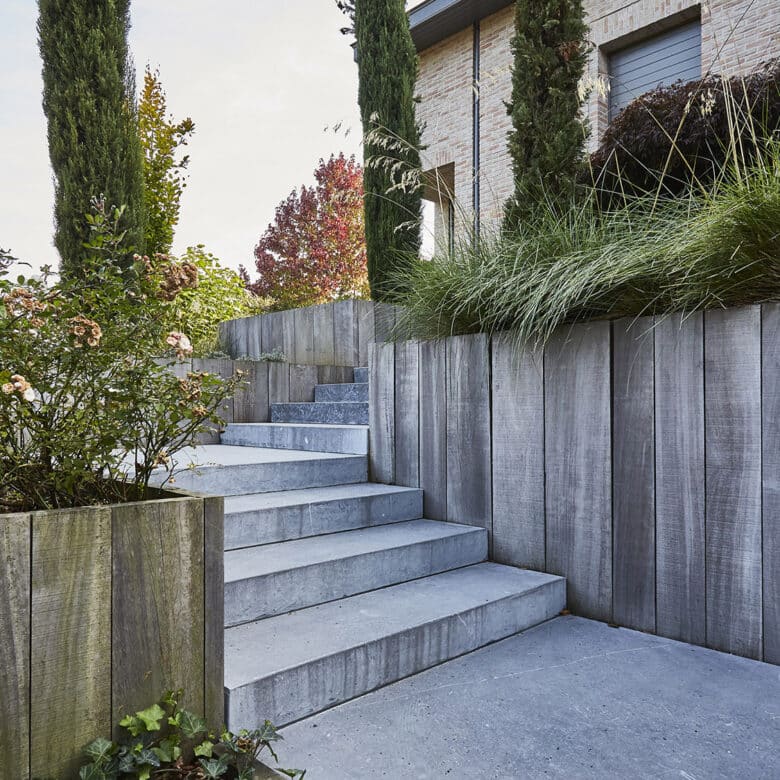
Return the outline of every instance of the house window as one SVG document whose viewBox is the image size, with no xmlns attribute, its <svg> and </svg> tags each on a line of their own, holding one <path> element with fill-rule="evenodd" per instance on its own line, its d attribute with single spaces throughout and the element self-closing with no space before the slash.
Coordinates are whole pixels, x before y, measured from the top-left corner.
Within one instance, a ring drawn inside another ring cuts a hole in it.
<svg viewBox="0 0 780 780">
<path fill-rule="evenodd" d="M 659 86 L 669 85 L 679 80 L 690 81 L 701 77 L 701 22 L 697 19 L 616 51 L 609 56 L 610 91 L 609 112 L 610 121 L 624 108 L 636 98 Z"/>
</svg>

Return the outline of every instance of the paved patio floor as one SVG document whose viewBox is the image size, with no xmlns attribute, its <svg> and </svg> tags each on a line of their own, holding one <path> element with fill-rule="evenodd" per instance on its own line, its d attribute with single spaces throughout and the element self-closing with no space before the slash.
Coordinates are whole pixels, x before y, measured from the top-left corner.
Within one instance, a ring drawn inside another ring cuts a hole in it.
<svg viewBox="0 0 780 780">
<path fill-rule="evenodd" d="M 510 778 L 651 778 L 780 780 L 780 668 L 568 615 L 287 727 L 280 748 L 282 765 L 308 768 L 307 780 L 344 780 L 348 778 L 438 779 L 463 780 Z"/>
</svg>

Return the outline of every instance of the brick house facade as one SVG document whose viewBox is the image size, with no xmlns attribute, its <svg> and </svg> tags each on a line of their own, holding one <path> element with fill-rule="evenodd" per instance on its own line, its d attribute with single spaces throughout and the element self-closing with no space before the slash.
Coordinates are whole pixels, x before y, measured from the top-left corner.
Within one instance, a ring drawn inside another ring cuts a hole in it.
<svg viewBox="0 0 780 780">
<path fill-rule="evenodd" d="M 436 203 L 436 235 L 439 242 L 459 224 L 494 225 L 499 221 L 503 203 L 512 191 L 511 167 L 505 142 L 511 124 L 504 105 L 511 95 L 511 41 L 514 25 L 514 3 L 501 0 L 427 0 L 410 11 L 410 21 L 420 60 L 418 119 L 424 124 L 424 166 L 432 172 L 426 198 Z M 625 54 L 635 54 L 645 71 L 645 81 L 653 79 L 652 59 L 666 69 L 655 83 L 669 83 L 682 75 L 717 73 L 732 75 L 747 72 L 780 53 L 780 0 L 592 0 L 583 0 L 592 48 L 587 72 L 590 84 L 609 84 L 613 69 L 617 69 Z M 590 146 L 594 149 L 607 126 L 613 90 L 593 89 L 586 109 L 590 127 Z M 674 42 L 664 51 L 664 42 L 685 25 L 695 36 L 695 60 L 684 53 L 679 55 L 681 73 L 674 73 Z M 441 191 L 454 195 L 454 209 Z M 655 46 L 660 54 L 644 54 Z"/>
</svg>

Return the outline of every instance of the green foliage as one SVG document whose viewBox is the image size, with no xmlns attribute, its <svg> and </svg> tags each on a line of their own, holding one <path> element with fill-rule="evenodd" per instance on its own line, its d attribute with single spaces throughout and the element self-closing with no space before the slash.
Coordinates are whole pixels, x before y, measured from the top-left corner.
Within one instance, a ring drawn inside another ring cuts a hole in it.
<svg viewBox="0 0 780 780">
<path fill-rule="evenodd" d="M 169 326 L 188 334 L 196 355 L 204 355 L 213 351 L 217 348 L 219 322 L 260 313 L 262 309 L 262 301 L 247 290 L 238 273 L 221 265 L 216 257 L 205 250 L 203 245 L 187 248 L 185 253 L 179 260 L 171 259 L 173 266 L 188 264 L 197 271 L 197 284 L 182 290 L 171 303 L 169 310 Z"/>
<path fill-rule="evenodd" d="M 582 165 L 587 132 L 581 116 L 582 97 L 577 90 L 587 62 L 586 27 L 581 0 L 516 0 L 515 31 L 511 44 L 514 59 L 511 102 L 506 106 L 513 122 L 508 141 L 515 190 L 505 206 L 505 226 L 510 229 L 533 216 L 534 210 L 547 208 L 547 203 L 568 204 L 573 197 L 577 175 Z"/>
<path fill-rule="evenodd" d="M 354 12 L 354 29 L 356 38 L 359 75 L 359 103 L 364 133 L 364 158 L 365 228 L 370 289 L 374 300 L 388 300 L 394 291 L 388 280 L 410 265 L 419 253 L 422 205 L 419 181 L 394 180 L 393 171 L 399 167 L 417 172 L 420 168 L 420 129 L 415 118 L 415 102 L 414 91 L 418 70 L 417 54 L 412 40 L 403 0 L 356 0 Z M 378 143 L 374 131 L 380 127 L 397 142 L 397 160 L 389 167 L 383 163 L 387 156 L 387 148 Z"/>
<path fill-rule="evenodd" d="M 88 745 L 84 752 L 88 762 L 80 769 L 79 780 L 115 780 L 126 779 L 148 780 L 152 777 L 186 780 L 220 779 L 225 780 L 253 780 L 254 764 L 265 750 L 278 762 L 274 744 L 284 739 L 268 720 L 260 729 L 252 731 L 242 730 L 237 735 L 225 730 L 218 735 L 209 730 L 205 720 L 180 706 L 182 691 L 167 692 L 161 701 L 146 709 L 124 717 L 119 725 L 129 736 L 117 743 L 100 737 Z M 305 777 L 306 771 L 277 768 L 278 772 L 299 780 Z"/>
<path fill-rule="evenodd" d="M 534 222 L 522 225 L 514 232 L 483 239 L 475 249 L 466 243 L 450 256 L 419 263 L 401 285 L 407 292 L 403 302 L 406 307 L 398 334 L 432 338 L 459 333 L 512 331 L 519 342 L 543 343 L 561 325 L 597 318 L 617 318 L 751 304 L 780 298 L 780 144 L 773 142 L 750 165 L 728 168 L 706 193 L 694 188 L 679 198 L 630 198 L 622 208 L 608 212 L 599 211 L 595 192 L 587 203 L 537 214 Z"/>
<path fill-rule="evenodd" d="M 176 157 L 179 147 L 186 146 L 196 127 L 189 117 L 177 123 L 167 115 L 166 96 L 161 84 L 158 71 L 153 71 L 147 66 L 144 75 L 144 83 L 138 108 L 138 129 L 143 153 L 144 199 L 146 218 L 145 232 L 146 252 L 150 255 L 169 252 L 173 243 L 174 231 L 179 219 L 181 196 L 186 185 L 184 174 L 189 162 L 189 156 Z"/>
<path fill-rule="evenodd" d="M 103 202 L 96 202 L 87 222 L 92 236 L 81 256 L 82 277 L 69 275 L 53 284 L 47 268 L 40 279 L 8 279 L 8 270 L 0 271 L 0 513 L 87 505 L 143 498 L 155 468 L 171 469 L 177 452 L 193 443 L 200 432 L 221 421 L 217 411 L 238 385 L 236 379 L 224 381 L 208 373 L 194 372 L 178 379 L 170 368 L 192 352 L 187 335 L 170 329 L 170 308 L 187 278 L 162 286 L 160 278 L 138 261 L 131 270 L 121 264 L 124 209 L 108 209 Z"/>
<path fill-rule="evenodd" d="M 133 251 L 143 252 L 144 245 L 143 175 L 141 149 L 137 131 L 134 71 L 128 48 L 127 36 L 130 25 L 130 0 L 39 0 L 38 36 L 43 66 L 43 107 L 48 123 L 48 141 L 55 186 L 55 243 L 62 260 L 62 272 L 67 275 L 84 276 L 87 270 L 81 265 L 84 244 L 91 238 L 83 216 L 89 210 L 91 197 L 99 192 L 110 203 L 126 204 L 124 254 L 116 259 L 126 267 L 132 266 Z"/>
</svg>

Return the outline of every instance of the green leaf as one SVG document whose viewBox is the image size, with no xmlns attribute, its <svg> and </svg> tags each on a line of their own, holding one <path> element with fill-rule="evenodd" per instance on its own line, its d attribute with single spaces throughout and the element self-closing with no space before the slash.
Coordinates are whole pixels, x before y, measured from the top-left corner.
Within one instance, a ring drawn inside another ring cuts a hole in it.
<svg viewBox="0 0 780 780">
<path fill-rule="evenodd" d="M 190 739 L 194 738 L 199 735 L 205 733 L 207 729 L 207 723 L 204 719 L 186 710 L 180 711 L 179 726 L 184 736 Z"/>
<path fill-rule="evenodd" d="M 85 754 L 92 759 L 95 764 L 100 765 L 109 759 L 113 755 L 116 750 L 116 745 L 112 742 L 104 738 L 97 738 L 85 748 Z"/>
<path fill-rule="evenodd" d="M 161 727 L 161 722 L 167 713 L 157 704 L 154 704 L 150 707 L 136 713 L 136 717 L 143 723 L 147 732 L 159 731 Z"/>
<path fill-rule="evenodd" d="M 206 778 L 213 780 L 221 777 L 225 775 L 229 767 L 227 756 L 220 756 L 217 760 L 212 759 L 208 760 L 201 758 L 200 763 L 204 771 Z"/>
<path fill-rule="evenodd" d="M 143 722 L 139 720 L 136 716 L 131 715 L 127 715 L 120 721 L 119 725 L 124 728 L 133 736 L 137 736 L 143 732 L 145 728 Z"/>
<path fill-rule="evenodd" d="M 206 740 L 199 745 L 194 748 L 194 754 L 198 757 L 211 758 L 213 754 L 214 743 L 208 740 Z"/>
<path fill-rule="evenodd" d="M 101 767 L 94 764 L 81 767 L 79 774 L 79 780 L 107 780 L 107 776 L 103 771 Z"/>
</svg>

